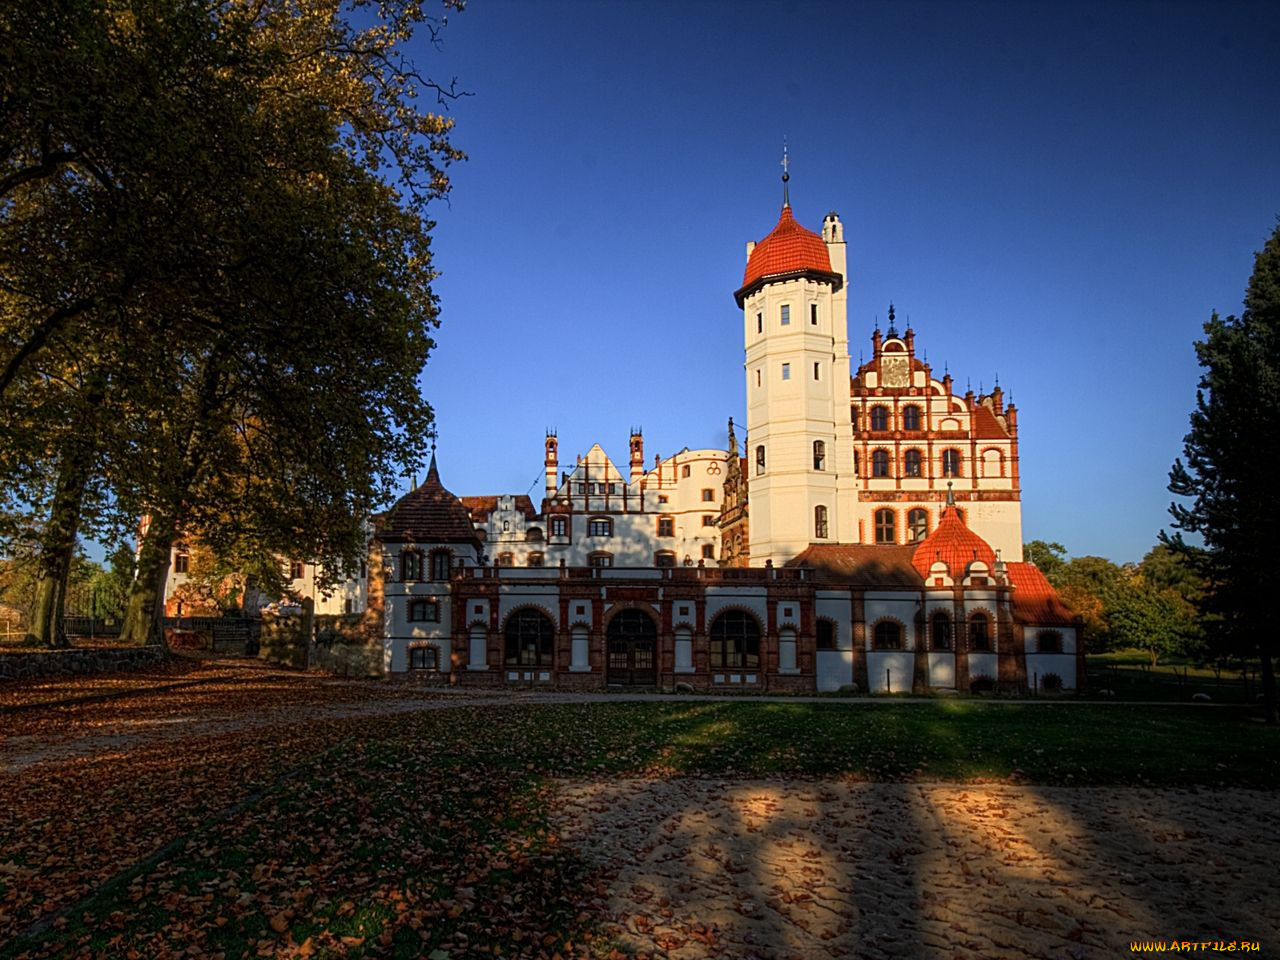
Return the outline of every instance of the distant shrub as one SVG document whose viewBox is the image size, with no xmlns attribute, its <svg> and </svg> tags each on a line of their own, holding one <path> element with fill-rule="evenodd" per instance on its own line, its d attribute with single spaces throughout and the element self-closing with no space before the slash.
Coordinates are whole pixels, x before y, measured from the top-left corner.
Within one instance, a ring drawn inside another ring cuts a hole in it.
<svg viewBox="0 0 1280 960">
<path fill-rule="evenodd" d="M 969 688 L 971 693 L 989 693 L 994 691 L 995 687 L 995 681 L 993 677 L 984 674 L 973 677 L 970 682 Z"/>
</svg>

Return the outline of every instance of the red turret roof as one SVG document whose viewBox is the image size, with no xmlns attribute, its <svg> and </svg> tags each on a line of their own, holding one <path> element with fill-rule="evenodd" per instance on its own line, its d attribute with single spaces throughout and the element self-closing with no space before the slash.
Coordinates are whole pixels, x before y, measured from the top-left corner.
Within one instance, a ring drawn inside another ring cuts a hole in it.
<svg viewBox="0 0 1280 960">
<path fill-rule="evenodd" d="M 796 221 L 788 204 L 783 206 L 779 220 L 774 229 L 754 247 L 748 259 L 742 287 L 734 294 L 740 305 L 747 295 L 760 283 L 771 278 L 783 278 L 807 274 L 817 274 L 833 282 L 837 290 L 843 283 L 843 278 L 833 273 L 827 248 L 821 237 L 805 228 Z"/>
<path fill-rule="evenodd" d="M 963 577 L 969 565 L 976 560 L 983 562 L 992 570 L 996 561 L 995 553 L 988 543 L 963 523 L 954 505 L 947 505 L 937 526 L 916 547 L 912 560 L 913 565 L 922 577 L 927 578 L 932 564 L 940 560 L 947 565 L 951 577 L 958 580 Z"/>
</svg>

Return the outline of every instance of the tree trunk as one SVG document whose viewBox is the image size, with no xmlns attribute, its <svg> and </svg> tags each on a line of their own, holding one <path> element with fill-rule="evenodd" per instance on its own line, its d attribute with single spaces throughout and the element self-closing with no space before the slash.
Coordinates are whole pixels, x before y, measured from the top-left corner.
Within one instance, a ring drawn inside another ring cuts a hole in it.
<svg viewBox="0 0 1280 960">
<path fill-rule="evenodd" d="M 141 645 L 164 642 L 159 618 L 162 607 L 172 545 L 175 534 L 175 526 L 169 518 L 153 515 L 140 547 L 136 576 L 129 590 L 121 633 L 121 642 Z"/>
<path fill-rule="evenodd" d="M 1260 652 L 1263 694 L 1266 722 L 1269 726 L 1277 724 L 1277 698 L 1276 679 L 1272 659 L 1269 651 L 1263 647 Z"/>
<path fill-rule="evenodd" d="M 36 591 L 27 641 L 33 643 L 53 647 L 65 647 L 69 644 L 62 627 L 69 574 L 75 551 L 84 495 L 92 472 L 95 430 L 87 423 L 78 437 L 69 442 L 61 460 L 60 470 L 50 511 L 43 533 L 36 577 Z"/>
</svg>

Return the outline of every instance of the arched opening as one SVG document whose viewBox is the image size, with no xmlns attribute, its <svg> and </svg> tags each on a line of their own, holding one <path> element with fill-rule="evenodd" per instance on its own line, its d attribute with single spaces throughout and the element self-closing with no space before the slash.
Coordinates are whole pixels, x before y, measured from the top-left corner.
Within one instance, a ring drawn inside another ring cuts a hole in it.
<svg viewBox="0 0 1280 960">
<path fill-rule="evenodd" d="M 909 511 L 907 520 L 908 534 L 908 543 L 915 543 L 924 539 L 928 532 L 928 512 L 923 508 L 916 508 Z"/>
<path fill-rule="evenodd" d="M 873 647 L 877 650 L 897 650 L 902 649 L 902 628 L 899 623 L 889 620 L 883 620 L 875 624 L 873 632 Z"/>
<path fill-rule="evenodd" d="M 969 625 L 969 633 L 970 649 L 974 651 L 987 651 L 991 650 L 990 627 L 989 619 L 986 614 L 978 612 L 971 615 Z"/>
<path fill-rule="evenodd" d="M 536 609 L 527 608 L 516 611 L 508 618 L 504 632 L 505 650 L 505 665 L 510 666 L 548 668 L 552 666 L 553 655 L 554 625 L 546 615 Z"/>
<path fill-rule="evenodd" d="M 730 610 L 723 613 L 712 623 L 710 634 L 710 665 L 712 669 L 739 669 L 750 670 L 759 668 L 760 642 L 760 626 L 753 616 L 743 611 Z"/>
<path fill-rule="evenodd" d="M 951 619 L 944 613 L 939 612 L 934 615 L 930 622 L 930 630 L 931 648 L 936 651 L 951 651 L 953 643 Z"/>
<path fill-rule="evenodd" d="M 656 684 L 656 650 L 657 628 L 653 618 L 638 609 L 627 609 L 619 612 L 610 620 L 606 632 L 608 656 L 607 682 L 611 684 L 652 686 Z"/>
</svg>

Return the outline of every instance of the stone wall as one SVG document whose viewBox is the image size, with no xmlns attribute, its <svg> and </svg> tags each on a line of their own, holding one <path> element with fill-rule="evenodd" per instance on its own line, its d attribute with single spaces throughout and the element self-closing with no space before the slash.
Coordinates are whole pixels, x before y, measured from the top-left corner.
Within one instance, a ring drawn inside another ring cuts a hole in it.
<svg viewBox="0 0 1280 960">
<path fill-rule="evenodd" d="M 169 654 L 168 650 L 160 646 L 121 648 L 78 648 L 66 650 L 9 652 L 0 654 L 0 680 L 31 678 L 62 675 L 126 672 L 145 669 L 167 661 Z"/>
<path fill-rule="evenodd" d="M 259 657 L 271 662 L 305 669 L 307 665 L 307 643 L 304 637 L 304 617 L 296 615 L 263 615 Z"/>
</svg>

